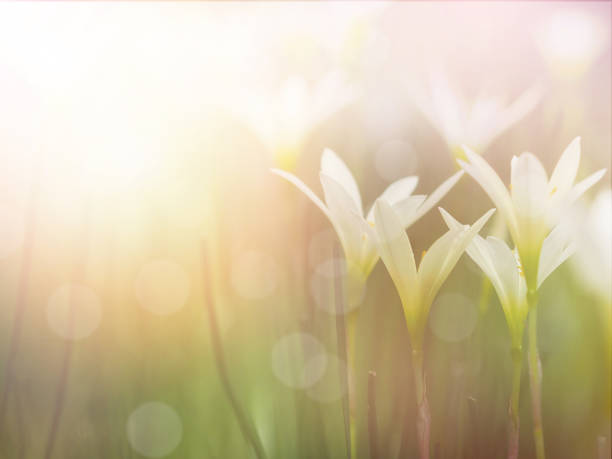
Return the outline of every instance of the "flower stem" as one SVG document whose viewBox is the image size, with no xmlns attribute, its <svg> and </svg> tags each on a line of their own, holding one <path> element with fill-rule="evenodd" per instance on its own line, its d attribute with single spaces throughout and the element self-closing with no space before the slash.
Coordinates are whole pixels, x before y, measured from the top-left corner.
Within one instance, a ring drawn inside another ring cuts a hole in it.
<svg viewBox="0 0 612 459">
<path fill-rule="evenodd" d="M 379 457 L 377 431 L 377 419 L 376 396 L 376 373 L 371 370 L 368 374 L 368 423 L 369 443 L 370 459 L 378 459 Z"/>
<path fill-rule="evenodd" d="M 513 369 L 512 384 L 512 390 L 509 405 L 508 448 L 508 459 L 517 459 L 519 452 L 519 426 L 520 422 L 519 411 L 519 405 L 520 389 L 522 366 L 522 350 L 517 348 L 511 350 L 512 356 Z"/>
<path fill-rule="evenodd" d="M 412 353 L 412 360 L 415 382 L 415 389 L 417 405 L 417 433 L 420 456 L 421 459 L 429 459 L 430 428 L 431 420 L 430 410 L 428 403 L 423 361 L 423 351 L 415 348 Z"/>
<path fill-rule="evenodd" d="M 205 300 L 205 306 L 207 310 L 211 336 L 211 342 L 216 365 L 223 389 L 233 411 L 241 431 L 245 439 L 251 446 L 255 455 L 259 459 L 266 459 L 266 454 L 257 432 L 250 419 L 244 411 L 235 393 L 230 380 L 226 364 L 226 360 L 217 319 L 214 297 L 212 287 L 212 280 L 209 268 L 209 259 L 206 245 L 203 241 L 202 246 L 202 263 L 203 281 Z"/>
<path fill-rule="evenodd" d="M 336 314 L 336 323 L 337 346 L 339 357 L 347 363 L 347 367 L 339 366 L 339 373 L 340 385 L 347 388 L 346 393 L 342 400 L 342 407 L 345 433 L 346 451 L 348 459 L 352 458 L 354 431 L 353 425 L 354 421 L 350 408 L 350 402 L 351 392 L 349 384 L 349 367 L 352 359 L 347 357 L 348 352 L 347 337 L 347 328 L 345 322 L 345 300 L 341 281 L 339 259 L 339 250 L 337 246 L 334 249 L 334 261 L 335 283 L 334 287 Z"/>
<path fill-rule="evenodd" d="M 529 352 L 528 358 L 530 381 L 533 423 L 533 432 L 537 459 L 545 459 L 541 403 L 541 385 L 542 377 L 541 364 L 537 344 L 537 293 L 529 292 L 528 297 L 529 307 L 530 311 L 529 316 L 528 332 L 529 336 Z"/>
</svg>

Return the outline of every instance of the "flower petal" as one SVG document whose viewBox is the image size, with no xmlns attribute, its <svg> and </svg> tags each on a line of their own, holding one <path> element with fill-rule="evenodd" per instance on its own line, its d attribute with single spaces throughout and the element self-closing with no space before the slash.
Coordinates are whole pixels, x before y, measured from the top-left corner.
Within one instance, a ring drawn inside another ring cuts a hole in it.
<svg viewBox="0 0 612 459">
<path fill-rule="evenodd" d="M 574 186 L 570 192 L 569 203 L 572 203 L 582 196 L 585 192 L 599 181 L 606 173 L 606 169 L 602 169 L 590 175 L 586 178 L 579 182 Z"/>
<path fill-rule="evenodd" d="M 557 193 L 560 195 L 565 195 L 572 187 L 577 174 L 580 161 L 581 152 L 580 137 L 576 137 L 566 148 L 559 159 L 550 179 L 548 192 L 552 194 Z"/>
<path fill-rule="evenodd" d="M 569 225 L 559 224 L 550 233 L 543 242 L 540 257 L 538 271 L 538 288 L 551 273 L 576 251 L 573 242 L 573 235 Z"/>
<path fill-rule="evenodd" d="M 412 216 L 407 216 L 404 222 L 406 227 L 410 226 L 420 218 L 442 199 L 464 174 L 464 171 L 458 171 L 442 183 L 433 193 L 429 195 L 423 203 Z"/>
<path fill-rule="evenodd" d="M 321 159 L 321 172 L 330 177 L 342 186 L 350 197 L 352 198 L 360 215 L 363 215 L 363 209 L 362 202 L 358 186 L 352 174 L 346 165 L 339 156 L 330 149 L 326 148 L 323 153 Z"/>
<path fill-rule="evenodd" d="M 333 224 L 343 245 L 348 264 L 360 258 L 362 229 L 361 222 L 363 219 L 359 213 L 356 204 L 343 186 L 335 180 L 324 173 L 320 173 L 320 178 Z"/>
<path fill-rule="evenodd" d="M 417 286 L 417 274 L 413 251 L 408 237 L 398 215 L 386 201 L 379 199 L 376 203 L 374 209 L 376 223 L 375 227 L 378 235 L 378 247 L 379 253 L 399 293 L 407 318 L 410 313 L 410 308 L 416 306 L 415 301 Z"/>
<path fill-rule="evenodd" d="M 484 159 L 465 146 L 463 148 L 469 161 L 469 164 L 460 160 L 458 161 L 462 168 L 478 182 L 496 206 L 506 222 L 513 237 L 518 237 L 518 227 L 511 197 L 506 187 L 494 170 Z"/>
<path fill-rule="evenodd" d="M 419 180 L 417 176 L 410 176 L 398 180 L 389 185 L 380 196 L 379 199 L 383 199 L 388 202 L 392 206 L 397 203 L 405 200 L 409 198 L 416 187 Z M 367 215 L 367 221 L 374 221 L 374 206 L 373 204 Z"/>
<path fill-rule="evenodd" d="M 421 296 L 422 306 L 428 310 L 442 284 L 446 279 L 464 251 L 473 238 L 481 229 L 495 211 L 495 209 L 491 209 L 476 221 L 471 227 L 466 225 L 461 228 L 452 229 L 436 241 L 425 254 L 419 266 L 418 274 Z"/>
<path fill-rule="evenodd" d="M 294 175 L 285 171 L 278 169 L 271 169 L 270 171 L 275 174 L 278 175 L 291 183 L 295 186 L 307 196 L 313 203 L 318 206 L 333 224 L 332 218 L 328 209 L 321 199 L 303 182 L 298 178 Z"/>
<path fill-rule="evenodd" d="M 530 153 L 524 153 L 517 157 L 514 156 L 511 163 L 511 171 L 512 199 L 517 216 L 520 219 L 526 218 L 531 220 L 536 218 L 545 217 L 549 198 L 548 183 L 548 178 L 545 170 L 538 158 Z"/>
</svg>

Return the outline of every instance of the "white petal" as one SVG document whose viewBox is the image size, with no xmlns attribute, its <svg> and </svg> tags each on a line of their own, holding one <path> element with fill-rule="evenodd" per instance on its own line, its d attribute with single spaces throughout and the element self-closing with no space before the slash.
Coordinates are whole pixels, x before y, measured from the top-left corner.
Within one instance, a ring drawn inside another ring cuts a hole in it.
<svg viewBox="0 0 612 459">
<path fill-rule="evenodd" d="M 497 136 L 519 121 L 535 108 L 542 98 L 542 88 L 540 85 L 536 84 L 524 92 L 500 114 L 494 135 Z"/>
<path fill-rule="evenodd" d="M 564 151 L 555 168 L 550 179 L 549 186 L 549 193 L 558 193 L 561 195 L 565 195 L 572 187 L 577 174 L 580 161 L 581 150 L 580 137 L 576 137 L 568 146 Z"/>
<path fill-rule="evenodd" d="M 494 237 L 487 237 L 486 241 L 489 257 L 493 265 L 495 272 L 495 278 L 490 278 L 495 288 L 504 309 L 510 308 L 522 302 L 522 297 L 524 293 L 520 285 L 525 283 L 521 278 L 522 274 L 512 251 L 504 241 Z M 510 310 L 505 312 L 507 317 L 511 318 L 514 316 L 514 312 Z"/>
<path fill-rule="evenodd" d="M 470 164 L 459 160 L 459 163 L 467 173 L 471 175 L 481 186 L 491 199 L 505 220 L 513 237 L 518 236 L 518 226 L 513 208 L 512 200 L 504 184 L 496 173 L 486 161 L 467 147 L 463 147 Z"/>
<path fill-rule="evenodd" d="M 392 206 L 393 208 L 399 216 L 405 229 L 408 227 L 414 222 L 418 219 L 417 213 L 421 207 L 426 198 L 426 195 L 413 195 L 406 199 L 397 203 Z"/>
<path fill-rule="evenodd" d="M 464 251 L 474 236 L 479 232 L 490 217 L 494 213 L 495 209 L 491 209 L 480 218 L 470 227 L 466 225 L 462 228 L 458 229 L 452 229 L 436 241 L 425 254 L 420 264 L 418 271 L 419 284 L 421 288 L 421 292 L 422 306 L 428 309 L 442 284 L 446 279 Z"/>
<path fill-rule="evenodd" d="M 283 178 L 288 181 L 294 185 L 308 197 L 313 203 L 318 206 L 333 224 L 332 218 L 327 207 L 315 193 L 305 184 L 298 178 L 292 174 L 282 170 L 276 169 L 271 169 L 271 172 Z"/>
<path fill-rule="evenodd" d="M 383 200 L 377 200 L 374 209 L 376 222 L 375 226 L 379 240 L 379 253 L 399 293 L 404 309 L 415 305 L 413 300 L 416 296 L 417 285 L 416 281 L 417 277 L 415 260 L 409 239 L 398 216 L 388 203 Z"/>
<path fill-rule="evenodd" d="M 412 195 L 398 202 L 393 203 L 392 207 L 397 213 L 405 228 L 407 227 L 409 222 L 413 221 L 414 216 L 418 209 L 426 199 L 426 195 Z M 375 222 L 374 205 L 368 214 L 367 220 L 371 222 Z M 378 198 L 387 201 L 384 198 Z"/>
<path fill-rule="evenodd" d="M 546 172 L 540 161 L 532 153 L 524 153 L 517 157 L 513 157 L 511 164 L 511 168 L 512 198 L 518 219 L 524 218 L 531 219 L 545 217 L 549 198 L 548 179 Z"/>
<path fill-rule="evenodd" d="M 468 254 L 473 260 L 493 282 L 496 274 L 494 265 L 489 254 L 486 242 L 482 237 L 476 234 L 466 250 Z M 450 230 L 451 229 L 460 229 L 464 227 L 463 225 L 442 208 L 439 208 L 443 218 Z"/>
<path fill-rule="evenodd" d="M 330 149 L 326 148 L 323 153 L 321 160 L 321 172 L 330 177 L 342 186 L 348 194 L 353 200 L 361 216 L 363 213 L 363 208 L 360 193 L 356 182 L 352 174 L 344 162 Z"/>
<path fill-rule="evenodd" d="M 343 245 L 348 262 L 358 260 L 360 256 L 362 241 L 362 223 L 363 217 L 359 214 L 355 203 L 344 187 L 332 178 L 323 173 L 319 173 L 329 211 L 332 217 L 331 219 Z"/>
<path fill-rule="evenodd" d="M 414 176 L 410 176 L 398 180 L 394 182 L 386 188 L 379 198 L 384 200 L 392 206 L 397 203 L 405 200 L 409 198 L 416 187 L 418 183 L 418 177 Z M 373 204 L 367 215 L 367 221 L 373 221 L 374 217 L 374 206 Z"/>
<path fill-rule="evenodd" d="M 538 270 L 538 288 L 550 274 L 570 256 L 575 252 L 575 245 L 572 243 L 573 237 L 572 231 L 569 225 L 558 224 L 545 239 L 542 245 Z"/>
<path fill-rule="evenodd" d="M 576 184 L 570 192 L 569 204 L 575 201 L 590 188 L 598 182 L 606 173 L 606 169 L 601 169 Z"/>
<path fill-rule="evenodd" d="M 407 218 L 404 222 L 406 227 L 410 226 L 420 218 L 442 199 L 464 174 L 464 171 L 459 171 L 447 179 L 431 194 L 427 198 L 411 217 Z"/>
</svg>

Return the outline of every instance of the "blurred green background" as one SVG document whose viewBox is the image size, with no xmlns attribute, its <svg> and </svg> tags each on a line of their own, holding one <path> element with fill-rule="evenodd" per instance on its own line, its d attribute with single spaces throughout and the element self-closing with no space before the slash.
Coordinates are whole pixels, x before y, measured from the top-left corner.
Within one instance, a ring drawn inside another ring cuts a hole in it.
<svg viewBox="0 0 612 459">
<path fill-rule="evenodd" d="M 333 298 L 335 233 L 321 212 L 298 191 L 268 171 L 273 166 L 291 170 L 321 195 L 317 177 L 322 148 L 333 148 L 354 173 L 367 208 L 391 181 L 413 174 L 420 178 L 416 193 L 428 194 L 456 170 L 452 154 L 457 141 L 478 148 L 507 184 L 512 155 L 531 150 L 550 172 L 564 148 L 577 134 L 583 138 L 580 177 L 611 164 L 610 3 L 384 3 L 321 2 L 303 3 L 85 3 L 8 3 L 0 5 L 0 458 L 255 458 L 241 431 L 216 369 L 204 293 L 212 289 L 230 384 L 270 458 L 346 458 L 342 399 L 347 389 L 338 375 L 347 369 L 338 352 Z M 543 417 L 547 451 L 550 458 L 609 457 L 611 309 L 610 172 L 574 211 L 583 225 L 578 252 L 546 281 L 540 294 L 539 339 L 543 370 Z M 507 402 L 511 378 L 510 340 L 496 295 L 482 296 L 482 274 L 465 255 L 444 285 L 430 313 L 426 347 L 426 369 L 432 413 L 432 455 L 436 458 L 493 458 L 506 456 Z M 357 458 L 369 457 L 367 385 L 369 371 L 375 371 L 379 457 L 416 457 L 415 406 L 408 337 L 398 296 L 381 262 L 372 272 L 357 319 L 356 357 L 349 388 L 356 398 Z M 472 222 L 492 204 L 474 180 L 464 176 L 440 204 L 462 222 Z M 501 117 L 497 112 L 532 88 L 537 95 L 531 108 L 481 145 L 470 145 Z M 435 208 L 407 231 L 417 255 L 447 229 Z M 524 370 L 521 395 L 521 457 L 533 457 L 528 377 Z M 456 113 L 475 117 L 475 100 L 488 107 L 469 130 L 453 119 Z M 207 245 L 210 279 L 202 274 L 203 244 Z"/>
</svg>

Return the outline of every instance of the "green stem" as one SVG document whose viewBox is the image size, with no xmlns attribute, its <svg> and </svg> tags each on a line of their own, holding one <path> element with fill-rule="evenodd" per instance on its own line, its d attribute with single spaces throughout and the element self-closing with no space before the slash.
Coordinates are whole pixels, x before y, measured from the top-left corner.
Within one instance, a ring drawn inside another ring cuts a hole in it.
<svg viewBox="0 0 612 459">
<path fill-rule="evenodd" d="M 511 350 L 512 356 L 513 369 L 512 384 L 512 389 L 509 405 L 508 449 L 508 459 L 517 459 L 519 451 L 519 426 L 520 422 L 519 411 L 519 406 L 520 388 L 522 368 L 522 350 L 520 348 Z"/>
<path fill-rule="evenodd" d="M 233 411 L 241 431 L 245 439 L 252 446 L 255 456 L 259 459 L 266 459 L 266 454 L 263 445 L 251 420 L 243 409 L 234 390 L 230 380 L 227 365 L 217 318 L 214 297 L 212 287 L 213 282 L 209 268 L 209 259 L 206 245 L 203 241 L 202 246 L 202 267 L 205 304 L 208 314 L 211 338 L 211 342 L 216 365 L 223 389 Z"/>
<path fill-rule="evenodd" d="M 530 381 L 533 423 L 533 432 L 537 459 L 545 459 L 545 454 L 542 417 L 541 402 L 541 385 L 542 377 L 541 364 L 537 344 L 537 293 L 533 292 L 529 292 L 528 296 L 529 308 L 530 309 L 529 316 L 528 332 L 529 336 L 529 348 L 528 357 Z"/>
<path fill-rule="evenodd" d="M 420 455 L 420 459 L 429 459 L 430 428 L 431 418 L 428 402 L 423 360 L 423 351 L 419 349 L 413 349 L 412 354 L 412 361 L 414 373 L 416 398 L 417 404 L 417 433 Z"/>
</svg>

